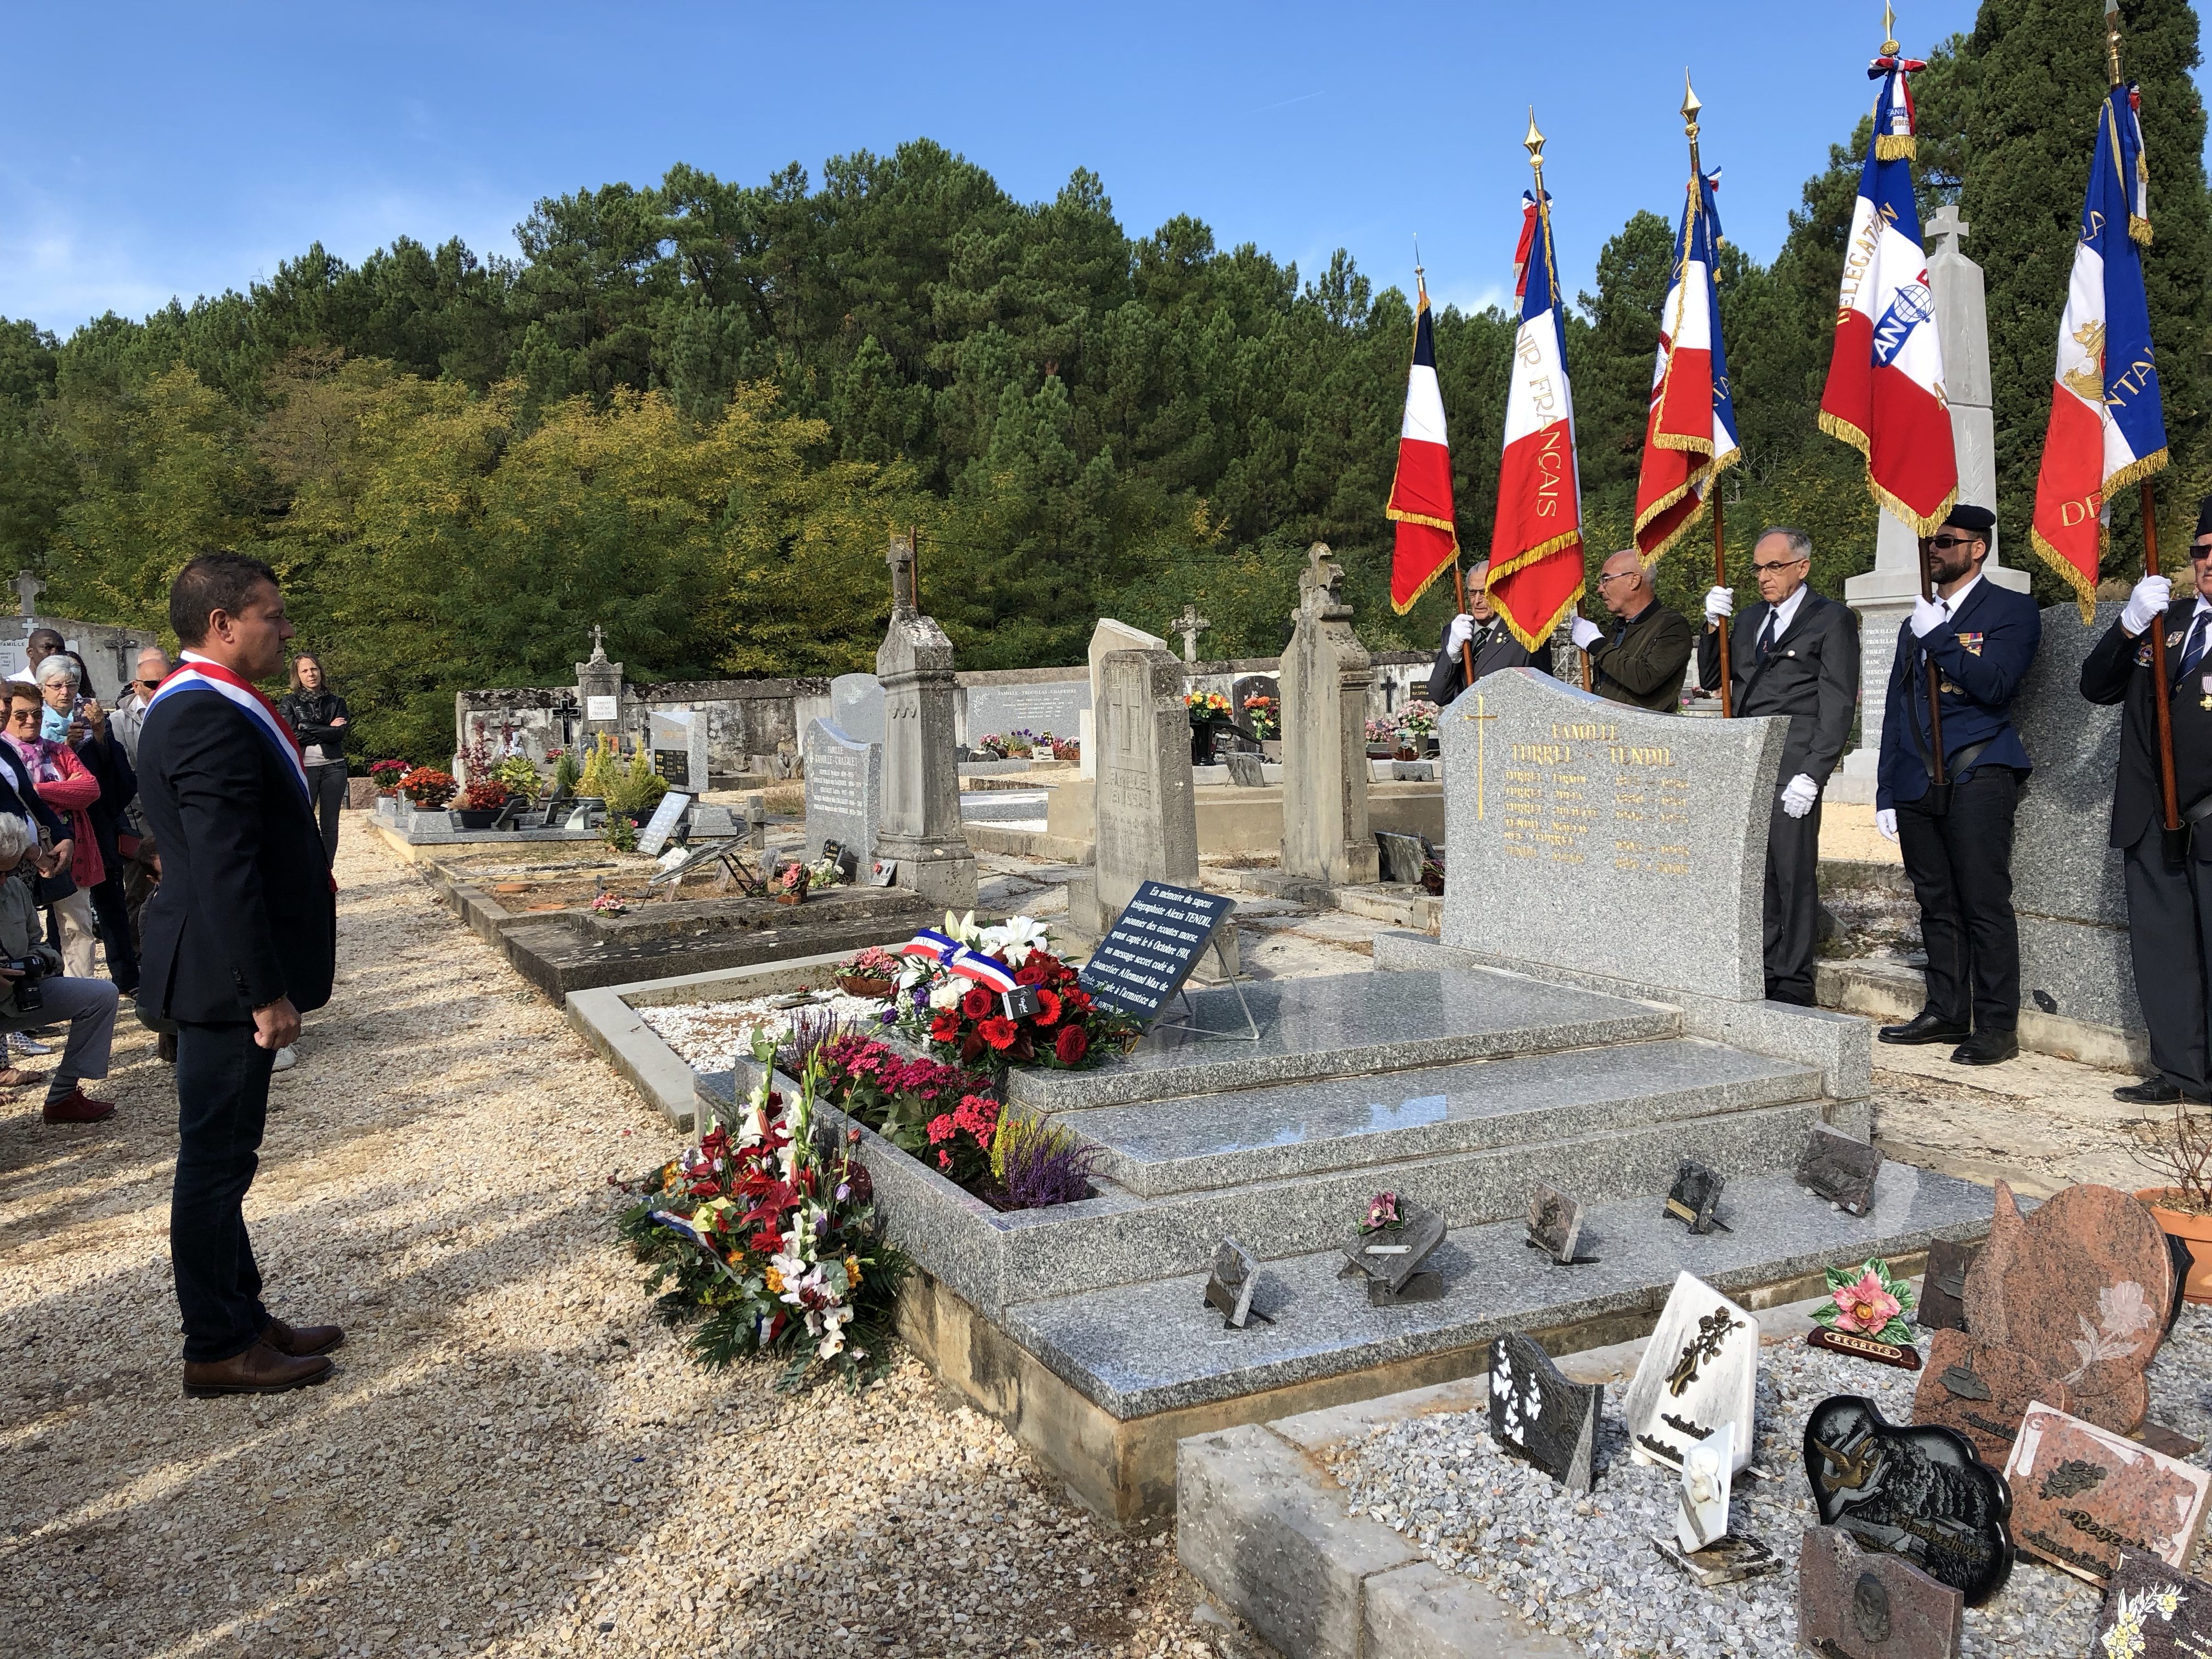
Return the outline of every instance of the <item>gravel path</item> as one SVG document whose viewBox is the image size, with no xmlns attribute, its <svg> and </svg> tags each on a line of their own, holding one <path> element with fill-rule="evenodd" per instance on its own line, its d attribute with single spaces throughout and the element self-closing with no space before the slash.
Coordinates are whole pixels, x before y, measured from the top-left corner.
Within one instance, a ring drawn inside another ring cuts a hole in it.
<svg viewBox="0 0 2212 1659">
<path fill-rule="evenodd" d="M 1250 1652 L 1241 1632 L 1194 1618 L 1196 1588 L 1175 1568 L 1168 1534 L 1117 1537 L 1077 1510 L 998 1425 L 949 1400 L 911 1358 L 868 1393 L 775 1396 L 766 1366 L 702 1373 L 648 1315 L 636 1266 L 611 1241 L 609 1174 L 657 1162 L 678 1142 L 557 1015 L 349 819 L 340 853 L 340 981 L 332 1006 L 310 1017 L 300 1067 L 282 1076 L 249 1217 L 277 1314 L 349 1327 L 334 1381 L 261 1401 L 183 1400 L 165 1242 L 175 1119 L 170 1075 L 135 1025 L 120 1042 L 109 1126 L 46 1128 L 30 1090 L 0 1106 L 0 1650 L 28 1656 L 605 1655 Z"/>
<path fill-rule="evenodd" d="M 1610 1383 L 1600 1444 L 1603 1472 L 1595 1493 L 1579 1498 L 1498 1448 L 1486 1432 L 1486 1411 L 1403 1419 L 1338 1449 L 1330 1461 L 1348 1508 L 1398 1529 L 1438 1564 L 1486 1583 L 1539 1628 L 1572 1638 L 1595 1659 L 1630 1659 L 1646 1655 L 1796 1656 L 1796 1556 L 1803 1529 L 1815 1520 L 1803 1471 L 1802 1435 L 1810 1407 L 1837 1392 L 1870 1397 L 1892 1423 L 1909 1423 L 1917 1376 L 1814 1350 L 1792 1340 L 1764 1349 L 1757 1395 L 1755 1464 L 1780 1477 L 1735 1483 L 1730 1523 L 1784 1558 L 1782 1571 L 1743 1583 L 1705 1590 L 1656 1554 L 1650 1536 L 1673 1531 L 1678 1477 L 1630 1460 L 1620 1410 L 1626 1382 Z M 2101 1592 L 2021 1553 L 2004 1589 L 1983 1607 L 1966 1610 L 1964 1652 L 1972 1659 L 2068 1659 L 2088 1652 Z M 2151 1372 L 2154 1417 L 2195 1438 L 2212 1431 L 2212 1310 L 2188 1307 Z M 2212 1451 L 2200 1450 L 2189 1462 L 2212 1468 Z"/>
</svg>

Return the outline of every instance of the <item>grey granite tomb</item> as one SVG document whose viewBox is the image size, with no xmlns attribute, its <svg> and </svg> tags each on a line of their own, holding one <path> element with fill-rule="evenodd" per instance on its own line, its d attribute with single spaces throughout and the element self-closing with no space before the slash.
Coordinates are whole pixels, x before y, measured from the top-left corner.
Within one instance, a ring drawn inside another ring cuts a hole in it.
<svg viewBox="0 0 2212 1659">
<path fill-rule="evenodd" d="M 954 721 L 956 687 L 951 646 L 938 623 L 914 606 L 912 538 L 894 533 L 887 556 L 892 575 L 893 609 L 885 640 L 877 656 L 877 672 L 884 692 L 884 811 L 874 856 L 897 861 L 896 884 L 933 904 L 963 910 L 975 907 L 978 890 L 975 860 L 961 831 Z"/>
<path fill-rule="evenodd" d="M 1329 558 L 1327 545 L 1316 542 L 1300 578 L 1300 601 L 1281 671 L 1284 791 L 1281 866 L 1286 874 L 1338 885 L 1376 883 L 1378 878 L 1378 849 L 1370 830 L 1364 729 L 1367 696 L 1375 678 L 1371 659 L 1352 633 L 1352 608 L 1343 596 L 1344 571 Z"/>
<path fill-rule="evenodd" d="M 1525 668 L 1492 675 L 1455 702 L 1439 721 L 1445 769 L 1446 844 L 1452 856 L 1441 922 L 1444 945 L 1605 975 L 1656 991 L 1681 991 L 1735 1002 L 1761 1000 L 1764 866 L 1773 781 L 1787 724 L 1778 719 L 1691 720 L 1612 704 Z"/>
<path fill-rule="evenodd" d="M 1025 683 L 973 684 L 964 690 L 964 739 L 973 746 L 986 734 L 1006 735 L 1019 730 L 1036 738 L 1048 732 L 1063 743 L 1078 738 L 1081 714 L 1092 707 L 1090 682 L 1085 678 Z"/>
<path fill-rule="evenodd" d="M 882 743 L 885 734 L 884 685 L 875 674 L 848 673 L 831 678 L 832 721 L 850 738 L 859 742 Z"/>
<path fill-rule="evenodd" d="M 1109 652 L 1099 662 L 1103 696 L 1095 714 L 1098 746 L 1095 915 L 1074 920 L 1094 938 L 1102 937 L 1144 881 L 1151 878 L 1184 887 L 1200 887 L 1195 802 L 1182 667 L 1164 648 Z"/>
<path fill-rule="evenodd" d="M 810 723 L 805 738 L 805 854 L 809 861 L 819 856 L 824 839 L 839 841 L 864 863 L 873 858 L 883 815 L 883 751 L 880 744 L 858 742 L 828 721 L 817 720 Z"/>
</svg>

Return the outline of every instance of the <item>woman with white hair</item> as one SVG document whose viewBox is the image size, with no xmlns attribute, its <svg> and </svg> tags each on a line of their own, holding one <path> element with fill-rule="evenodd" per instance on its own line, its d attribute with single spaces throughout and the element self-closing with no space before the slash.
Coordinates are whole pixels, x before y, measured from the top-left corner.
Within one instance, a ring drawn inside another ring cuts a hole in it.
<svg viewBox="0 0 2212 1659">
<path fill-rule="evenodd" d="M 100 797 L 100 781 L 79 759 L 66 741 L 78 684 L 78 668 L 66 655 L 58 653 L 44 659 L 36 667 L 37 687 L 10 680 L 5 740 L 27 770 L 38 796 L 68 823 L 74 852 L 70 870 L 43 878 L 37 897 L 52 908 L 63 957 L 73 976 L 89 979 L 94 974 L 96 930 L 88 890 L 105 878 L 106 872 L 88 810 Z M 58 720 L 60 738 L 45 736 Z"/>
<path fill-rule="evenodd" d="M 112 983 L 85 976 L 58 975 L 60 961 L 39 939 L 38 906 L 30 884 L 35 878 L 38 847 L 36 835 L 24 819 L 0 813 L 0 1030 L 68 1021 L 69 1031 L 63 1059 L 49 1085 L 41 1115 L 46 1123 L 94 1122 L 109 1117 L 114 1103 L 86 1096 L 81 1083 L 107 1076 L 118 996 Z M 14 693 L 9 704 L 11 715 L 29 710 L 21 686 L 10 682 Z"/>
</svg>

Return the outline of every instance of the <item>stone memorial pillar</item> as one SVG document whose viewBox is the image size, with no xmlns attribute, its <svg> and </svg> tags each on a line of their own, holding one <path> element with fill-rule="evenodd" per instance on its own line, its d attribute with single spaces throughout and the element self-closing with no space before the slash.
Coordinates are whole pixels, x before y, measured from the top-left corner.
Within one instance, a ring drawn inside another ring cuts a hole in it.
<svg viewBox="0 0 2212 1659">
<path fill-rule="evenodd" d="M 1293 635 L 1281 664 L 1284 801 L 1280 865 L 1286 874 L 1336 884 L 1373 884 L 1379 879 L 1378 847 L 1370 830 L 1364 714 L 1375 676 L 1371 658 L 1352 633 L 1352 608 L 1343 595 L 1344 573 L 1322 543 L 1310 549 L 1310 568 L 1302 574 Z"/>
<path fill-rule="evenodd" d="M 1959 249 L 1969 229 L 1954 207 L 1946 205 L 1928 220 L 1929 275 L 1944 363 L 1944 386 L 1951 418 L 1962 501 L 1997 508 L 1991 382 L 1983 271 Z M 1910 527 L 1885 510 L 1880 513 L 1875 568 L 1844 582 L 1844 599 L 1860 616 L 1862 626 L 1861 742 L 1844 759 L 1825 791 L 1831 800 L 1870 802 L 1874 799 L 1886 696 L 1899 628 L 1920 593 L 1917 538 Z M 1994 533 L 1984 575 L 1997 585 L 2023 592 L 2030 586 L 2027 572 L 2001 568 L 2002 523 Z"/>
<path fill-rule="evenodd" d="M 587 748 L 603 733 L 619 739 L 623 665 L 608 660 L 604 649 L 603 630 L 597 624 L 592 628 L 593 650 L 590 659 L 575 665 L 577 690 L 581 716 L 580 745 Z"/>
<path fill-rule="evenodd" d="M 874 856 L 898 861 L 896 884 L 934 904 L 964 910 L 975 905 L 978 890 L 975 857 L 962 834 L 955 741 L 955 680 L 951 645 L 936 622 L 915 610 L 913 585 L 914 549 L 910 535 L 893 534 L 888 555 L 893 588 L 893 611 L 884 642 L 877 654 L 877 676 L 883 686 L 884 721 L 883 818 Z"/>
<path fill-rule="evenodd" d="M 1195 799 L 1182 665 L 1164 648 L 1109 652 L 1097 660 L 1103 699 L 1094 710 L 1098 748 L 1094 915 L 1075 917 L 1076 926 L 1093 938 L 1101 937 L 1146 878 L 1194 888 L 1199 879 Z"/>
</svg>

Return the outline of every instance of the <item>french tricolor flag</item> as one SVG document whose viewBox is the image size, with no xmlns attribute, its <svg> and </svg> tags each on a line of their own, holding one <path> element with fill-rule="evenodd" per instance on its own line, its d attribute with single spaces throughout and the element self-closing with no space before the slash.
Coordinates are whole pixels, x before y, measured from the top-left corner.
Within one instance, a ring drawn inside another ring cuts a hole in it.
<svg viewBox="0 0 2212 1659">
<path fill-rule="evenodd" d="M 2094 156 L 2065 309 L 2059 332 L 2053 399 L 2039 477 L 2031 540 L 2038 553 L 2073 588 L 2085 620 L 2093 620 L 2100 558 L 2107 538 L 2111 495 L 2164 468 L 2168 459 L 2160 388 L 2154 356 L 2139 244 L 2150 241 L 2137 88 L 2129 83 L 2114 88 L 2099 112 Z"/>
<path fill-rule="evenodd" d="M 1454 558 L 1458 550 L 1445 416 L 1437 375 L 1431 313 L 1425 283 L 1418 271 L 1419 307 L 1397 466 L 1385 515 L 1395 524 L 1391 598 L 1396 613 L 1405 614 Z"/>
<path fill-rule="evenodd" d="M 1673 283 L 1665 301 L 1637 496 L 1634 538 L 1647 565 L 1671 548 L 1696 521 L 1713 478 L 1740 459 L 1712 271 L 1722 236 L 1716 211 L 1716 175 L 1692 178 L 1675 247 Z"/>
<path fill-rule="evenodd" d="M 1564 311 L 1556 283 L 1547 194 L 1540 189 L 1528 197 L 1519 253 L 1522 288 L 1520 319 L 1511 368 L 1488 580 L 1492 603 L 1522 645 L 1534 651 L 1552 633 L 1584 592 L 1578 474 L 1564 333 Z"/>
<path fill-rule="evenodd" d="M 1857 448 L 1865 458 L 1870 491 L 1882 507 L 1923 536 L 1934 533 L 1957 498 L 1958 475 L 1952 430 L 1942 384 L 1943 367 L 1912 182 L 1913 114 L 1905 78 L 1923 64 L 1887 54 L 1875 59 L 1869 73 L 1881 82 L 1841 281 L 1837 330 L 1819 419 L 1824 430 Z"/>
</svg>

